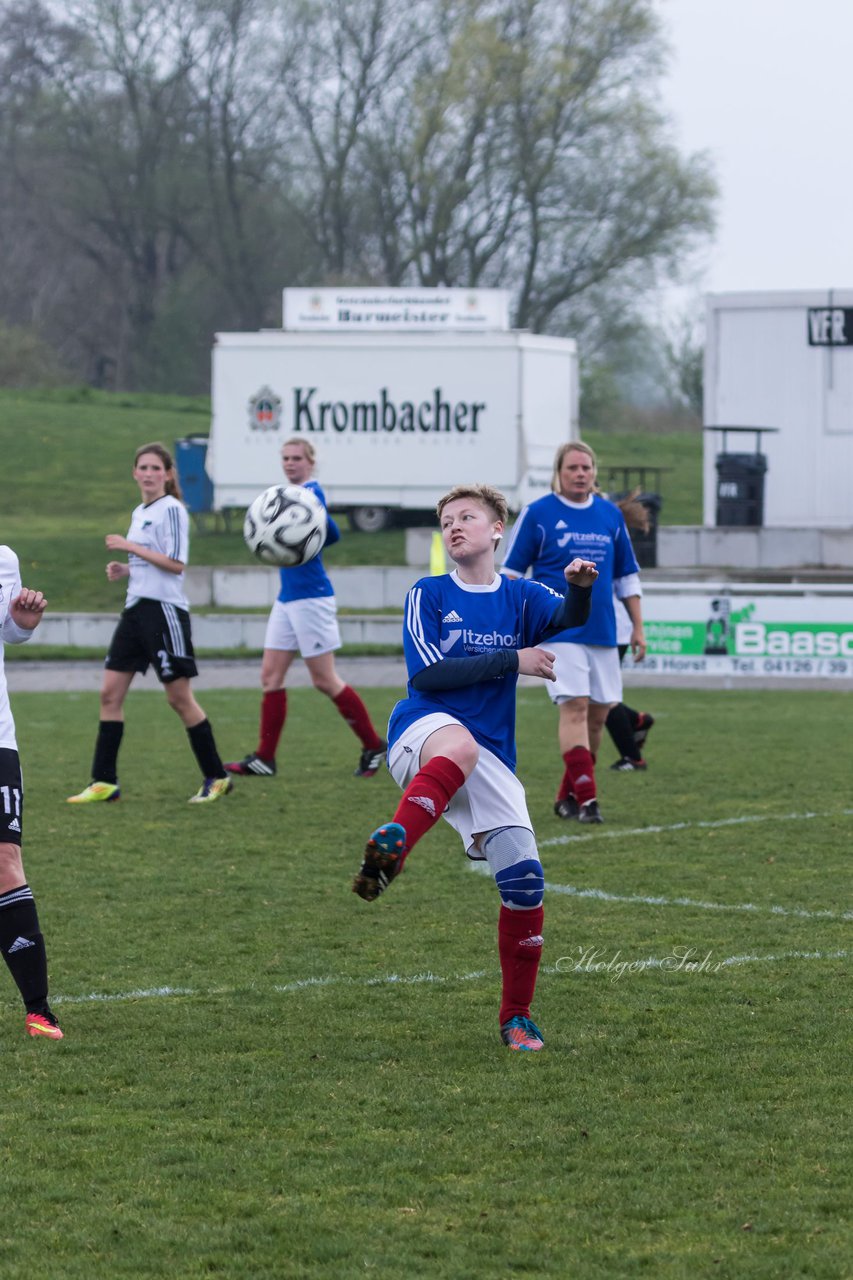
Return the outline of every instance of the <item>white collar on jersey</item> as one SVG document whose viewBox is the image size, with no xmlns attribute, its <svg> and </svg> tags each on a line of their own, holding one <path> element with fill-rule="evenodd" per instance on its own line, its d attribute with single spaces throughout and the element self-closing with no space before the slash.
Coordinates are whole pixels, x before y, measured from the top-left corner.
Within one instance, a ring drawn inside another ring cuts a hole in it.
<svg viewBox="0 0 853 1280">
<path fill-rule="evenodd" d="M 500 589 L 501 583 L 501 575 L 496 572 L 493 581 L 489 584 L 468 584 L 459 579 L 458 572 L 455 568 L 449 575 L 456 585 L 464 591 L 475 593 L 489 593 Z"/>
<path fill-rule="evenodd" d="M 576 510 L 587 509 L 593 505 L 594 494 L 590 494 L 587 499 L 582 502 L 574 502 L 558 493 L 554 495 L 563 503 L 569 507 Z"/>
</svg>

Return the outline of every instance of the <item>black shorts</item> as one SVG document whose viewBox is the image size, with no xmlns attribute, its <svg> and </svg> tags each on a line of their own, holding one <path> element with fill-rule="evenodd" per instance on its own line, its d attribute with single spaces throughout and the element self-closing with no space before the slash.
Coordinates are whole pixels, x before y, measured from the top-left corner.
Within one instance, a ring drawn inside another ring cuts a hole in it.
<svg viewBox="0 0 853 1280">
<path fill-rule="evenodd" d="M 23 812 L 23 798 L 22 777 L 17 749 L 0 748 L 0 844 L 9 843 L 20 846 L 22 838 Z"/>
<path fill-rule="evenodd" d="M 174 605 L 150 599 L 141 599 L 122 613 L 112 638 L 105 662 L 106 669 L 119 672 L 132 672 L 145 673 L 151 664 L 154 668 L 160 682 L 165 684 L 180 678 L 191 678 L 198 674 L 194 656 L 189 612 Z"/>
</svg>

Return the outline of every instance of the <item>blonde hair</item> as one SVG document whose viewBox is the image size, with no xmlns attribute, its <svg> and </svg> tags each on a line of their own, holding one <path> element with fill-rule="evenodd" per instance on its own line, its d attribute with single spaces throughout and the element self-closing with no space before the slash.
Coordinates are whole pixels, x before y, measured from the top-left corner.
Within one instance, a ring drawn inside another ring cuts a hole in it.
<svg viewBox="0 0 853 1280">
<path fill-rule="evenodd" d="M 489 510 L 494 520 L 499 521 L 506 525 L 509 513 L 506 499 L 502 493 L 492 486 L 485 484 L 456 485 L 439 500 L 436 509 L 437 516 L 440 522 L 445 506 L 452 501 L 467 498 L 474 500 Z"/>
<path fill-rule="evenodd" d="M 313 467 L 316 462 L 316 452 L 312 443 L 307 440 L 300 437 L 295 439 L 291 438 L 284 441 L 281 447 L 282 455 L 284 448 L 294 445 L 299 445 L 303 448 L 307 462 Z"/>
<path fill-rule="evenodd" d="M 570 441 L 561 445 L 558 449 L 555 457 L 552 475 L 552 490 L 556 493 L 560 492 L 559 474 L 564 460 L 568 453 L 574 451 L 582 453 L 589 457 L 592 463 L 596 477 L 598 466 L 596 454 L 590 446 L 580 441 Z"/>
<path fill-rule="evenodd" d="M 167 472 L 165 484 L 165 493 L 183 502 L 183 497 L 172 456 L 168 449 L 161 442 L 153 442 L 142 446 L 137 449 L 134 458 L 134 469 L 138 464 L 140 458 L 146 454 L 153 454 L 159 458 Z"/>
</svg>

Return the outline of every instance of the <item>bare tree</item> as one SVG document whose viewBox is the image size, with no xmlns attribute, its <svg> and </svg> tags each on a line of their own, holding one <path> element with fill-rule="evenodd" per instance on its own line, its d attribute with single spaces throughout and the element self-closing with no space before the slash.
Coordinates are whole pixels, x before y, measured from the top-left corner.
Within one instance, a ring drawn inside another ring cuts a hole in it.
<svg viewBox="0 0 853 1280">
<path fill-rule="evenodd" d="M 573 333 L 593 343 L 624 324 L 628 313 L 712 226 L 714 185 L 704 157 L 679 155 L 653 96 L 664 53 L 652 0 L 70 0 L 52 13 L 47 0 L 0 0 L 0 264 L 9 283 L 1 317 L 56 333 L 61 313 L 79 359 L 114 362 L 118 384 L 171 385 L 205 379 L 211 330 L 275 322 L 282 284 L 335 282 L 508 287 L 513 291 L 518 327 Z"/>
</svg>

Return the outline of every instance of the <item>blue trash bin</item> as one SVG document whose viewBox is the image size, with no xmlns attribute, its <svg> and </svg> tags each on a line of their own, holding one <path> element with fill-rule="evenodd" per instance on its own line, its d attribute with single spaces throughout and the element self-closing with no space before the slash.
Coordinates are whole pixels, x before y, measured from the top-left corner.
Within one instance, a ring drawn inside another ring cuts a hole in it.
<svg viewBox="0 0 853 1280">
<path fill-rule="evenodd" d="M 211 512 L 213 503 L 213 486 L 205 468 L 205 462 L 208 445 L 208 436 L 194 435 L 176 441 L 175 448 L 176 470 L 187 510 L 192 514 Z"/>
</svg>

